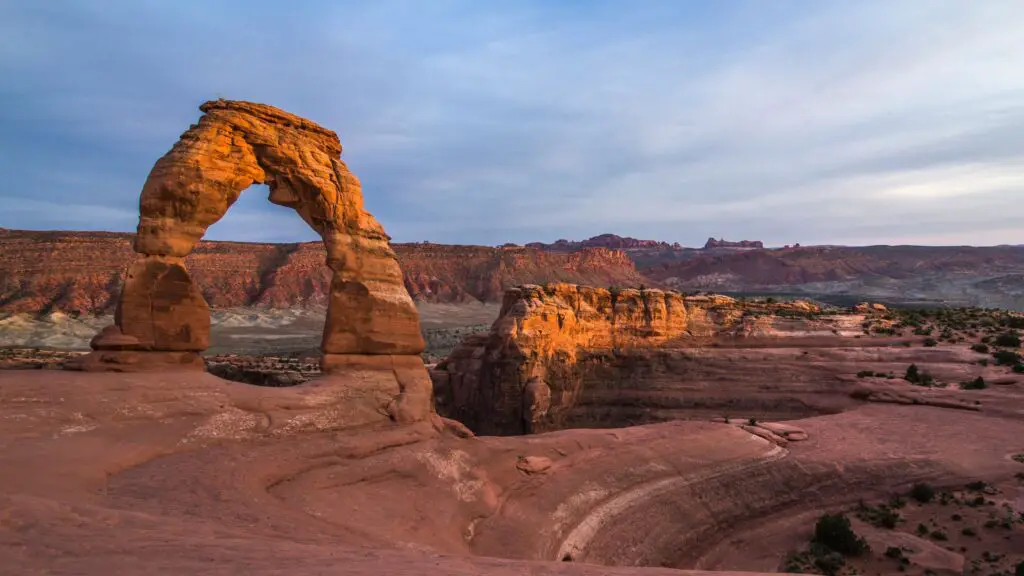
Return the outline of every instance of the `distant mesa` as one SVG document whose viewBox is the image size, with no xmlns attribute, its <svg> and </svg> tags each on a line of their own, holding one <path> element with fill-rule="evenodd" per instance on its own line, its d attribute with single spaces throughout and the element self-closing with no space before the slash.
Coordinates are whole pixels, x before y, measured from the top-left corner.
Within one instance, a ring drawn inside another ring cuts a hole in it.
<svg viewBox="0 0 1024 576">
<path fill-rule="evenodd" d="M 716 239 L 712 237 L 707 240 L 704 246 L 705 250 L 728 248 L 729 249 L 764 249 L 763 241 L 752 241 L 748 240 L 734 241 L 727 241 L 723 239 Z"/>
<path fill-rule="evenodd" d="M 551 251 L 575 251 L 585 248 L 602 248 L 618 250 L 647 249 L 682 249 L 681 245 L 677 243 L 670 243 L 654 240 L 645 240 L 628 237 L 622 237 L 614 234 L 606 233 L 580 241 L 572 241 L 564 239 L 560 239 L 551 244 L 539 242 L 528 243 L 525 247 Z"/>
</svg>

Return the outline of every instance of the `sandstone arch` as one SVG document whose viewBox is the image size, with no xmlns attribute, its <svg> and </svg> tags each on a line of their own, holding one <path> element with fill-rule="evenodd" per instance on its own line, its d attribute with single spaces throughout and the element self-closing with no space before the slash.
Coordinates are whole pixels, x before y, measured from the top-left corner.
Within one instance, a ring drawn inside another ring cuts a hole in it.
<svg viewBox="0 0 1024 576">
<path fill-rule="evenodd" d="M 139 223 L 134 247 L 139 256 L 129 269 L 116 312 L 115 325 L 107 328 L 93 340 L 94 353 L 77 367 L 87 369 L 135 370 L 173 365 L 202 366 L 197 353 L 207 348 L 210 322 L 208 306 L 184 267 L 184 260 L 211 225 L 221 219 L 243 191 L 253 184 L 268 184 L 270 202 L 293 208 L 323 239 L 333 277 L 321 349 L 325 372 L 344 366 L 402 366 L 422 370 L 419 354 L 424 348 L 417 311 L 404 285 L 400 268 L 382 226 L 364 208 L 359 181 L 340 159 L 342 148 L 337 134 L 305 119 L 270 106 L 246 102 L 217 100 L 199 106 L 204 114 L 153 167 L 141 193 Z"/>
</svg>

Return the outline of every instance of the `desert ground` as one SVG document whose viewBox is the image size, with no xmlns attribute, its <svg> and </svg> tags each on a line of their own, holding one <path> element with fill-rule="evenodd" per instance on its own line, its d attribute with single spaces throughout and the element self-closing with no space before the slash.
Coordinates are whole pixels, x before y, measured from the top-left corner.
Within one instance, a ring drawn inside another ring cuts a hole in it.
<svg viewBox="0 0 1024 576">
<path fill-rule="evenodd" d="M 1024 558 L 1024 378 L 970 347 L 1001 328 L 953 330 L 934 320 L 935 346 L 922 334 L 891 335 L 879 321 L 854 324 L 833 339 L 811 334 L 720 341 L 660 353 L 642 373 L 645 388 L 597 388 L 563 430 L 526 436 L 478 437 L 444 419 L 400 425 L 368 414 L 340 393 L 346 382 L 310 374 L 308 382 L 286 388 L 255 386 L 200 373 L 101 374 L 46 370 L 0 370 L 0 485 L 4 496 L 0 562 L 23 573 L 238 573 L 413 574 L 428 568 L 436 574 L 608 574 L 693 572 L 810 572 L 828 574 L 1012 575 Z M 240 344 L 254 358 L 284 342 L 300 351 L 316 344 L 320 324 L 314 311 L 259 312 L 214 311 L 214 358 Z M 425 335 L 441 329 L 452 338 L 486 329 L 495 306 L 420 305 Z M 837 554 L 815 543 L 816 521 L 830 513 L 843 515 L 869 548 L 856 555 Z M 48 319 L 53 328 L 26 330 L 38 343 L 85 342 L 95 320 Z M 934 380 L 926 387 L 903 378 L 912 363 Z M 980 376 L 989 383 L 983 390 L 958 385 Z M 933 493 L 925 502 L 912 495 L 924 485 Z"/>
</svg>

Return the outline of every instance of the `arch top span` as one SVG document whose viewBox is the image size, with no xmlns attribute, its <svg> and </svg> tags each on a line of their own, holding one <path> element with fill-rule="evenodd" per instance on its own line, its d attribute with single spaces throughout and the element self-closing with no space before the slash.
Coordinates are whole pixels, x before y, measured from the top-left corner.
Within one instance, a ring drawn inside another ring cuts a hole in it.
<svg viewBox="0 0 1024 576">
<path fill-rule="evenodd" d="M 108 327 L 92 341 L 95 351 L 173 352 L 173 362 L 195 363 L 208 344 L 209 309 L 183 262 L 211 225 L 222 218 L 244 190 L 254 184 L 267 184 L 270 202 L 294 209 L 321 237 L 327 249 L 327 264 L 334 271 L 321 350 L 326 355 L 417 356 L 424 348 L 417 311 L 404 285 L 401 270 L 383 227 L 364 207 L 360 182 L 341 159 L 342 146 L 336 133 L 315 123 L 271 106 L 241 101 L 217 100 L 203 103 L 201 116 L 153 166 L 140 195 L 140 214 L 134 247 L 139 256 L 129 268 L 116 313 L 114 327 Z M 334 358 L 324 366 L 350 365 L 354 362 Z M 359 365 L 384 362 L 360 360 Z"/>
</svg>

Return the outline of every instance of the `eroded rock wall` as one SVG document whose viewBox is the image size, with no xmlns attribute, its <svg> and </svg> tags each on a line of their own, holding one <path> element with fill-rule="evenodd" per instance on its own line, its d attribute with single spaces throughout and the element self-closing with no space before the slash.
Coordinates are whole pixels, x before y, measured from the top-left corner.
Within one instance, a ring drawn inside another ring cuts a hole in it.
<svg viewBox="0 0 1024 576">
<path fill-rule="evenodd" d="M 507 291 L 500 314 L 488 334 L 471 336 L 432 371 L 437 407 L 443 414 L 461 421 L 480 434 L 523 434 L 583 425 L 626 425 L 634 422 L 620 420 L 628 411 L 629 395 L 655 389 L 666 379 L 678 378 L 692 367 L 692 352 L 720 337 L 774 337 L 780 330 L 791 331 L 810 328 L 799 316 L 812 316 L 821 312 L 816 306 L 802 302 L 782 304 L 742 304 L 726 296 L 687 296 L 655 289 L 625 289 L 619 291 L 567 284 L 550 284 L 545 286 L 527 285 Z M 607 414 L 608 396 L 623 400 L 615 414 Z M 830 333 L 827 324 L 816 328 L 822 333 Z M 596 410 L 586 410 L 587 405 L 599 405 Z"/>
</svg>

